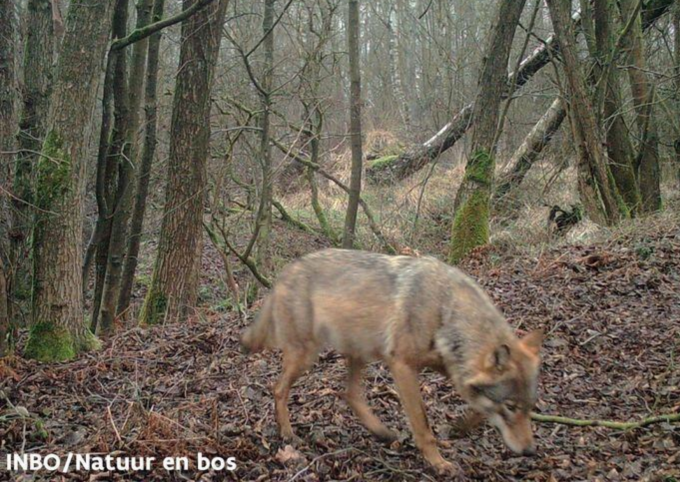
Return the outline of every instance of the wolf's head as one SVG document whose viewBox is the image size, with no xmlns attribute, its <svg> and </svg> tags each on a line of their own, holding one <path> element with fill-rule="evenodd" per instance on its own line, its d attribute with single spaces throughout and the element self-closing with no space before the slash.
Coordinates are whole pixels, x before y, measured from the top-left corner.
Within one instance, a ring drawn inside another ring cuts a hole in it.
<svg viewBox="0 0 680 482">
<path fill-rule="evenodd" d="M 536 403 L 537 395 L 537 383 L 540 363 L 539 352 L 543 336 L 541 331 L 534 331 L 520 340 L 515 340 L 492 347 L 480 356 L 478 373 L 465 382 L 464 396 L 474 410 L 485 416 L 500 432 L 506 445 L 517 454 L 532 455 L 536 452 L 530 418 L 530 413 Z"/>
</svg>

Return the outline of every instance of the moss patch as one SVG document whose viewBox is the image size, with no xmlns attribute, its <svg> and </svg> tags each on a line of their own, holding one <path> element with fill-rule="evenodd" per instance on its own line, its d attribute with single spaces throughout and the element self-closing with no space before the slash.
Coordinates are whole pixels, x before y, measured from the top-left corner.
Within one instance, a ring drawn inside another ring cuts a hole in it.
<svg viewBox="0 0 680 482">
<path fill-rule="evenodd" d="M 140 325 L 154 325 L 161 324 L 164 320 L 168 304 L 167 296 L 158 290 L 152 288 L 146 296 L 139 321 Z"/>
<path fill-rule="evenodd" d="M 42 152 L 37 165 L 36 196 L 36 203 L 38 207 L 44 210 L 50 210 L 56 201 L 64 197 L 69 191 L 72 165 L 70 157 L 64 148 L 63 141 L 57 132 L 53 130 L 48 133 L 44 142 Z"/>
<path fill-rule="evenodd" d="M 390 168 L 394 162 L 399 156 L 397 155 L 387 155 L 373 160 L 368 162 L 368 169 L 376 171 L 386 170 Z"/>
<path fill-rule="evenodd" d="M 484 190 L 475 190 L 459 209 L 454 218 L 449 262 L 453 264 L 457 263 L 473 249 L 479 246 L 487 244 L 489 240 L 489 198 L 488 193 Z"/>
<path fill-rule="evenodd" d="M 474 182 L 483 186 L 490 186 L 494 167 L 494 158 L 486 151 L 481 149 L 474 152 L 471 156 L 467 164 L 465 174 L 465 180 Z"/>
<path fill-rule="evenodd" d="M 23 354 L 28 358 L 45 362 L 66 361 L 74 358 L 77 354 L 76 343 L 71 333 L 65 328 L 56 325 L 50 322 L 39 322 L 32 326 L 29 333 L 29 337 Z"/>
</svg>

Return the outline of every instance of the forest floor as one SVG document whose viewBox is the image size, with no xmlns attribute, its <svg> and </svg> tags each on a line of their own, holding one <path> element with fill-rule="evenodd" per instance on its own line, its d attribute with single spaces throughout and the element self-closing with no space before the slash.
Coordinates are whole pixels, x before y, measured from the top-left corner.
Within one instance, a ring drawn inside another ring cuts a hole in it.
<svg viewBox="0 0 680 482">
<path fill-rule="evenodd" d="M 345 371 L 343 359 L 331 352 L 323 355 L 311 373 L 302 378 L 293 391 L 290 404 L 293 424 L 304 443 L 294 448 L 285 446 L 276 434 L 271 390 L 280 368 L 278 353 L 244 356 L 238 348 L 239 333 L 248 322 L 230 313 L 207 311 L 185 323 L 148 329 L 132 328 L 107 341 L 103 350 L 69 363 L 43 365 L 16 357 L 0 367 L 0 452 L 93 453 L 157 457 L 204 454 L 236 457 L 238 468 L 234 473 L 204 471 L 166 472 L 158 462 L 153 473 L 67 474 L 14 475 L 15 480 L 255 480 L 298 481 L 345 480 L 368 481 L 444 480 L 425 465 L 412 440 L 388 371 L 378 364 L 370 367 L 365 385 L 369 402 L 383 420 L 403 437 L 389 448 L 373 440 L 341 399 Z M 509 256 L 493 248 L 480 250 L 461 266 L 485 287 L 519 333 L 541 327 L 547 332 L 537 412 L 583 419 L 636 420 L 652 415 L 680 412 L 680 232 L 676 219 L 644 230 L 620 234 L 598 243 L 555 247 L 534 255 Z M 631 431 L 536 423 L 538 457 L 516 457 L 505 448 L 496 432 L 486 425 L 461 438 L 451 428 L 465 408 L 443 375 L 424 373 L 421 386 L 431 423 L 446 457 L 462 466 L 461 480 L 612 481 L 680 481 L 680 425 L 663 423 Z"/>
</svg>

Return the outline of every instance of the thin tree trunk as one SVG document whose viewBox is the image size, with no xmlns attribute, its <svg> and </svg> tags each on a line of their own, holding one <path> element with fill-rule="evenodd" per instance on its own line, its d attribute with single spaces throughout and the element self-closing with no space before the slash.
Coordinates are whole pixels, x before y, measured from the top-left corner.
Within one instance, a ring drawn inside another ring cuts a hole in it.
<svg viewBox="0 0 680 482">
<path fill-rule="evenodd" d="M 263 44 L 264 54 L 263 70 L 261 78 L 261 90 L 260 94 L 261 106 L 260 126 L 261 130 L 259 151 L 262 169 L 262 180 L 261 197 L 256 219 L 256 225 L 255 229 L 259 231 L 257 242 L 257 260 L 261 271 L 265 272 L 269 270 L 271 261 L 270 245 L 271 241 L 272 215 L 273 180 L 272 148 L 270 140 L 271 134 L 271 120 L 272 98 L 274 58 L 274 34 L 273 29 L 275 0 L 265 0 L 262 26 L 264 38 Z"/>
<path fill-rule="evenodd" d="M 15 56 L 16 48 L 16 19 L 14 13 L 14 3 L 9 1 L 0 2 L 0 186 L 1 190 L 0 195 L 0 357 L 7 355 L 9 350 L 10 337 L 12 330 L 9 307 L 10 288 L 8 282 L 10 270 L 10 248 L 9 237 L 11 229 L 10 204 L 7 192 L 11 192 L 12 167 L 14 160 L 13 154 L 15 143 L 16 114 L 15 103 L 17 88 L 15 81 L 17 77 Z"/>
<path fill-rule="evenodd" d="M 368 179 L 374 182 L 387 184 L 402 180 L 416 173 L 436 159 L 444 152 L 452 147 L 467 131 L 475 122 L 472 115 L 474 108 L 474 104 L 468 104 L 459 111 L 450 122 L 445 125 L 440 131 L 427 141 L 387 162 L 373 163 L 367 166 L 366 172 Z M 514 87 L 516 91 L 524 85 L 554 57 L 558 55 L 559 48 L 555 41 L 554 35 L 550 35 L 542 45 L 536 49 L 521 63 Z M 656 20 L 666 12 L 675 0 L 654 0 L 645 3 L 642 13 L 643 27 L 645 29 L 652 25 Z M 580 17 L 574 17 L 573 24 L 578 23 Z M 513 73 L 508 75 L 508 80 L 512 79 Z"/>
<path fill-rule="evenodd" d="M 129 123 L 128 74 L 128 60 L 125 50 L 113 50 L 110 54 L 114 75 L 104 77 L 112 82 L 111 88 L 113 107 L 113 128 L 104 146 L 100 146 L 100 150 L 105 150 L 107 158 L 105 172 L 106 210 L 98 213 L 98 223 L 103 224 L 103 235 L 98 241 L 95 262 L 95 286 L 92 310 L 92 328 L 96 333 L 110 331 L 112 325 L 103 326 L 99 324 L 103 296 L 106 289 L 107 271 L 109 267 L 109 254 L 113 236 L 118 236 L 114 221 L 122 199 L 121 195 L 127 182 L 129 150 L 126 143 Z M 116 0 L 112 27 L 114 40 L 126 37 L 129 5 L 129 0 Z M 109 318 L 107 323 L 113 319 Z"/>
<path fill-rule="evenodd" d="M 479 81 L 479 92 L 475 101 L 475 113 L 476 123 L 464 178 L 455 199 L 452 236 L 448 260 L 453 263 L 457 262 L 476 247 L 487 243 L 489 236 L 489 206 L 494 181 L 496 141 L 501 101 L 506 87 L 506 75 L 508 62 L 515 31 L 525 4 L 525 0 L 501 0 L 498 12 L 485 54 L 484 66 Z"/>
<path fill-rule="evenodd" d="M 628 75 L 631 87 L 636 114 L 636 120 L 640 139 L 639 152 L 635 166 L 639 184 L 643 212 L 654 212 L 661 209 L 660 172 L 660 165 L 658 141 L 659 141 L 657 126 L 652 112 L 653 100 L 650 81 L 646 72 L 646 65 L 644 54 L 641 17 L 639 12 L 630 31 L 624 38 L 623 47 L 627 54 Z M 637 0 L 621 0 L 619 4 L 623 24 L 635 13 Z"/>
<path fill-rule="evenodd" d="M 567 113 L 562 97 L 557 97 L 546 112 L 534 126 L 514 153 L 509 162 L 510 170 L 499 182 L 494 193 L 494 203 L 498 208 L 511 191 L 518 188 L 540 154 L 547 145 L 563 123 Z"/>
<path fill-rule="evenodd" d="M 34 285 L 33 290 L 33 319 L 25 350 L 26 357 L 47 361 L 71 359 L 79 352 L 98 347 L 96 339 L 85 325 L 83 317 L 82 274 L 82 237 L 87 146 L 92 130 L 92 119 L 112 18 L 112 2 L 108 0 L 72 0 L 69 6 L 66 22 L 65 34 L 57 64 L 47 134 L 37 168 L 36 203 L 38 209 L 33 234 Z"/>
<path fill-rule="evenodd" d="M 140 112 L 148 38 L 144 38 L 133 45 L 129 77 L 127 81 L 127 89 L 122 93 L 128 97 L 120 101 L 124 104 L 123 113 L 126 119 L 121 119 L 121 130 L 120 137 L 124 140 L 120 153 L 117 197 L 117 204 L 113 213 L 105 279 L 103 287 L 100 311 L 100 327 L 102 333 L 112 333 L 120 289 L 134 190 L 134 175 L 138 154 L 137 134 L 140 126 Z M 151 0 L 140 0 L 137 5 L 137 20 L 136 29 L 143 29 L 149 23 Z M 124 50 L 120 58 L 126 57 Z M 121 71 L 121 76 L 127 73 Z"/>
<path fill-rule="evenodd" d="M 595 110 L 586 91 L 585 77 L 581 69 L 581 64 L 576 52 L 574 28 L 569 19 L 570 2 L 565 3 L 561 0 L 547 0 L 555 33 L 561 47 L 561 53 L 570 96 L 569 107 L 573 130 L 579 153 L 578 170 L 580 196 L 586 211 L 594 221 L 604 224 L 614 224 L 627 215 L 625 206 L 618 193 L 611 174 L 604 149 L 604 134 L 595 117 Z"/>
<path fill-rule="evenodd" d="M 359 199 L 361 195 L 362 169 L 362 137 L 361 114 L 361 84 L 360 61 L 360 51 L 359 47 L 360 35 L 359 4 L 358 0 L 348 0 L 348 16 L 347 27 L 350 79 L 350 121 L 351 163 L 350 191 L 348 201 L 342 243 L 343 248 L 354 248 L 357 215 L 358 211 Z"/>
<path fill-rule="evenodd" d="M 14 179 L 13 218 L 11 239 L 14 268 L 12 283 L 12 291 L 16 302 L 30 301 L 30 288 L 29 239 L 33 211 L 29 208 L 33 202 L 33 167 L 37 162 L 45 135 L 52 81 L 55 41 L 51 0 L 29 0 L 26 9 L 24 53 L 23 60 L 23 87 L 21 91 L 21 105 L 15 174 Z"/>
<path fill-rule="evenodd" d="M 157 86 L 161 33 L 157 32 L 149 38 L 147 60 L 145 94 L 145 136 L 137 178 L 137 185 L 133 212 L 131 220 L 130 233 L 122 278 L 117 310 L 118 314 L 126 312 L 129 308 L 138 259 L 149 186 L 152 165 L 156 147 L 157 113 Z M 153 10 L 153 22 L 159 21 L 163 15 L 165 0 L 155 0 Z"/>
<path fill-rule="evenodd" d="M 209 152 L 210 128 L 210 96 L 215 65 L 218 56 L 222 29 L 227 0 L 220 0 L 211 4 L 183 22 L 179 68 L 174 95 L 166 199 L 157 256 L 151 283 L 141 313 L 140 324 L 153 324 L 184 319 L 196 302 L 202 246 L 204 201 L 207 176 L 206 165 Z M 183 5 L 186 10 L 197 0 L 184 0 Z"/>
</svg>

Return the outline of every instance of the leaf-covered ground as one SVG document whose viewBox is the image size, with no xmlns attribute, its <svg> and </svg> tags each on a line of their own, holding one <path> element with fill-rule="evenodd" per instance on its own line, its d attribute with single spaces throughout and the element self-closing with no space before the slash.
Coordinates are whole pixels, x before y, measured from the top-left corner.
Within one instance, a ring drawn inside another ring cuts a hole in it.
<svg viewBox="0 0 680 482">
<path fill-rule="evenodd" d="M 341 397 L 345 370 L 343 360 L 331 352 L 323 355 L 317 365 L 294 389 L 290 406 L 294 426 L 305 444 L 294 448 L 284 446 L 276 435 L 271 388 L 280 368 L 278 354 L 243 356 L 238 349 L 239 332 L 246 323 L 234 315 L 206 314 L 185 324 L 127 331 L 107 342 L 104 350 L 65 364 L 43 365 L 15 358 L 0 367 L 0 452 L 93 453 L 154 456 L 207 454 L 237 457 L 238 469 L 234 472 L 167 472 L 159 467 L 152 473 L 84 474 L 14 474 L 20 480 L 259 480 L 296 481 L 349 480 L 363 481 L 442 480 L 426 466 L 415 448 L 388 372 L 378 364 L 369 369 L 366 384 L 368 400 L 382 419 L 402 435 L 401 441 L 387 448 L 372 439 L 352 415 Z M 573 246 L 550 250 L 538 256 L 506 257 L 495 251 L 480 251 L 462 267 L 480 281 L 520 332 L 543 326 L 547 333 L 538 412 L 587 419 L 636 420 L 650 415 L 680 412 L 680 231 L 677 226 L 662 226 L 651 236 L 621 236 L 606 243 L 585 247 Z M 443 376 L 424 372 L 421 383 L 431 423 L 441 443 L 444 456 L 462 466 L 461 480 L 611 481 L 672 480 L 680 479 L 680 424 L 660 424 L 626 433 L 605 428 L 535 424 L 540 453 L 534 458 L 516 457 L 504 448 L 498 435 L 487 425 L 460 439 L 451 428 L 465 408 Z M 0 468 L 0 479 L 10 476 Z"/>
</svg>

